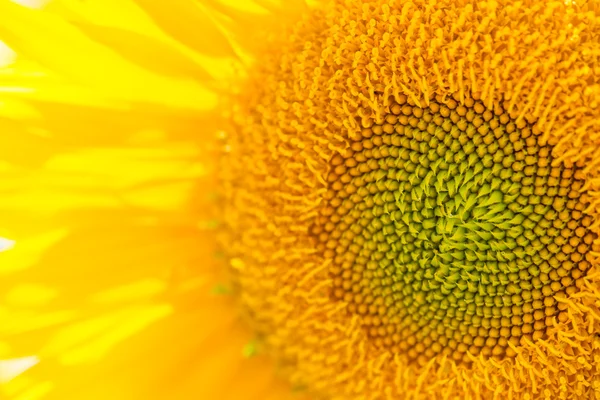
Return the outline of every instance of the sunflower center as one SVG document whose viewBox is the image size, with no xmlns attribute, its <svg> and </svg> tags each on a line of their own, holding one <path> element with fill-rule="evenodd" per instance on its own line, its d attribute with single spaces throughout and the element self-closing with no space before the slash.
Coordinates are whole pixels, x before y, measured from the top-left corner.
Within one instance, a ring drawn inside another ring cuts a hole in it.
<svg viewBox="0 0 600 400">
<path fill-rule="evenodd" d="M 320 250 L 331 262 L 335 297 L 348 303 L 348 311 L 362 315 L 362 323 L 375 345 L 390 348 L 423 365 L 440 352 L 466 362 L 478 355 L 501 357 L 514 354 L 512 347 L 523 341 L 541 339 L 553 318 L 566 319 L 563 305 L 554 298 L 570 293 L 589 266 L 585 256 L 594 238 L 587 228 L 592 220 L 581 212 L 586 208 L 579 196 L 583 183 L 577 176 L 576 170 L 552 161 L 552 148 L 533 133 L 533 126 L 522 120 L 515 121 L 500 109 L 488 110 L 479 102 L 469 99 L 462 106 L 452 99 L 419 108 L 400 95 L 384 119 L 363 129 L 361 137 L 353 139 L 347 154 L 333 158 L 328 179 L 327 203 L 313 231 L 317 236 Z"/>
</svg>

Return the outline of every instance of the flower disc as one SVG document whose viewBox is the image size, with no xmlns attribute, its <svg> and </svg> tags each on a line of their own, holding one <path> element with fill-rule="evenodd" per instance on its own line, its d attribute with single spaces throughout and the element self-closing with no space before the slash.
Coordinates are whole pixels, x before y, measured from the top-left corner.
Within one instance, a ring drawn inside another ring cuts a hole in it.
<svg viewBox="0 0 600 400">
<path fill-rule="evenodd" d="M 375 344 L 389 346 L 394 353 L 403 353 L 425 365 L 435 354 L 444 353 L 458 361 L 482 354 L 498 356 L 515 353 L 508 343 L 516 346 L 525 338 L 536 340 L 543 337 L 554 316 L 566 321 L 566 313 L 560 314 L 553 296 L 574 292 L 575 281 L 583 276 L 590 264 L 584 259 L 595 237 L 588 229 L 592 219 L 581 212 L 588 206 L 581 201 L 582 181 L 576 178 L 576 169 L 553 165 L 552 146 L 542 145 L 524 120 L 514 123 L 502 109 L 486 110 L 482 103 L 468 99 L 463 106 L 451 99 L 441 104 L 433 100 L 425 109 L 406 103 L 406 96 L 399 96 L 401 104 L 394 103 L 382 123 L 364 129 L 345 154 L 333 157 L 328 178 L 330 190 L 325 194 L 328 204 L 313 231 L 317 236 L 318 247 L 332 263 L 335 297 L 349 303 L 349 311 L 364 316 L 362 321 Z"/>
<path fill-rule="evenodd" d="M 594 2 L 522 1 L 337 0 L 313 10 L 285 34 L 270 38 L 250 81 L 234 102 L 223 165 L 225 234 L 222 243 L 229 258 L 239 302 L 264 351 L 277 360 L 278 370 L 297 386 L 318 398 L 359 399 L 575 398 L 590 399 L 599 388 L 600 341 L 593 332 L 600 331 L 600 275 L 597 269 L 600 193 L 600 11 Z"/>
</svg>

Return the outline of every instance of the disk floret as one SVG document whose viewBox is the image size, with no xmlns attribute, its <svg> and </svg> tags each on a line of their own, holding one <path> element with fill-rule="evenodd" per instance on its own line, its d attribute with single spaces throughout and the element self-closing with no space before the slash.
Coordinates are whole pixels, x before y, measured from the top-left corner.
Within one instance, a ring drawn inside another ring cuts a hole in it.
<svg viewBox="0 0 600 400">
<path fill-rule="evenodd" d="M 344 155 L 332 158 L 326 205 L 314 230 L 325 258 L 332 259 L 335 297 L 348 303 L 349 312 L 361 315 L 363 325 L 378 346 L 385 346 L 423 364 L 439 353 L 444 353 L 459 361 L 480 355 L 501 357 L 515 355 L 513 348 L 523 341 L 541 339 L 553 319 L 566 320 L 565 305 L 556 302 L 554 297 L 572 293 L 591 264 L 585 259 L 594 237 L 588 229 L 592 220 L 582 212 L 586 207 L 586 197 L 579 192 L 583 185 L 576 167 L 569 168 L 554 160 L 551 146 L 535 133 L 535 127 L 524 120 L 514 121 L 500 108 L 489 110 L 480 102 L 468 98 L 463 106 L 453 99 L 430 102 L 429 106 L 421 108 L 400 95 L 383 120 L 365 127 Z"/>
</svg>

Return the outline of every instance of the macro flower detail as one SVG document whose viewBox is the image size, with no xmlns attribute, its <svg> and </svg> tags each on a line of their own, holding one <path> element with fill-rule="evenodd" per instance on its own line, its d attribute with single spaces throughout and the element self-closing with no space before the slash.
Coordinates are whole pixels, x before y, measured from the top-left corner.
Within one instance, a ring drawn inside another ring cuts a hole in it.
<svg viewBox="0 0 600 400">
<path fill-rule="evenodd" d="M 224 158 L 224 240 L 239 301 L 265 352 L 277 360 L 281 374 L 319 398 L 587 398 L 597 395 L 598 322 L 597 273 L 598 230 L 596 185 L 599 84 L 598 8 L 591 2 L 363 1 L 339 1 L 314 9 L 283 37 L 274 38 L 234 102 Z"/>
<path fill-rule="evenodd" d="M 131 0 L 0 0 L 0 133 L 4 138 L 0 151 L 0 297 L 0 398 L 11 400 L 143 400 L 162 399 L 275 400 L 600 399 L 600 4 L 595 0 Z"/>
<path fill-rule="evenodd" d="M 566 322 L 565 304 L 555 302 L 554 297 L 575 293 L 575 281 L 581 278 L 590 265 L 586 257 L 595 237 L 588 229 L 592 219 L 581 212 L 588 206 L 579 191 L 585 183 L 575 178 L 577 170 L 552 166 L 552 147 L 540 145 L 525 121 L 516 124 L 500 109 L 486 112 L 482 103 L 469 98 L 462 107 L 453 98 L 441 103 L 432 102 L 424 109 L 406 103 L 406 96 L 399 96 L 400 104 L 394 102 L 383 122 L 364 129 L 361 138 L 352 142 L 347 153 L 334 158 L 328 179 L 331 189 L 323 196 L 329 200 L 313 233 L 318 235 L 319 248 L 332 263 L 334 296 L 348 303 L 348 311 L 365 316 L 363 322 L 376 346 L 389 346 L 392 352 L 405 354 L 422 365 L 441 352 L 458 361 L 469 361 L 480 354 L 487 356 L 515 355 L 520 341 L 541 339 L 554 317 Z"/>
</svg>

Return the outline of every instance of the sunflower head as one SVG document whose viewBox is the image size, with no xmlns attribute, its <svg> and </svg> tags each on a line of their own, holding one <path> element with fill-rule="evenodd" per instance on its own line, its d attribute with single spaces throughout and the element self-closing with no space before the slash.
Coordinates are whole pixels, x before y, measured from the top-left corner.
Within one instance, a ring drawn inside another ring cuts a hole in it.
<svg viewBox="0 0 600 400">
<path fill-rule="evenodd" d="M 226 239 L 240 299 L 255 330 L 291 380 L 325 396 L 380 398 L 412 395 L 486 398 L 495 393 L 567 393 L 573 390 L 583 398 L 594 389 L 594 367 L 577 372 L 559 367 L 567 357 L 590 366 L 597 355 L 597 339 L 591 333 L 598 322 L 595 306 L 598 220 L 596 214 L 597 138 L 600 88 L 598 78 L 598 11 L 592 2 L 581 4 L 521 2 L 375 1 L 340 1 L 315 9 L 271 46 L 277 50 L 265 55 L 235 107 L 226 163 Z M 575 348 L 561 341 L 564 337 L 578 337 Z"/>
<path fill-rule="evenodd" d="M 7 140 L 0 150 L 1 187 L 0 236 L 0 395 L 11 399 L 299 399 L 591 399 L 600 396 L 600 270 L 600 6 L 596 0 L 332 0 L 320 2 L 299 0 L 174 0 L 166 3 L 152 0 L 17 0 L 0 2 L 0 127 Z M 287 383 L 274 379 L 271 363 Z"/>
<path fill-rule="evenodd" d="M 588 228 L 593 220 L 581 212 L 589 205 L 579 193 L 584 183 L 575 177 L 577 169 L 553 166 L 552 148 L 541 145 L 525 121 L 517 125 L 499 108 L 494 112 L 485 109 L 482 103 L 469 98 L 462 107 L 452 98 L 441 105 L 433 100 L 425 109 L 403 102 L 405 95 L 392 105 L 383 123 L 366 128 L 343 157 L 339 155 L 332 159 L 326 205 L 312 232 L 317 235 L 317 248 L 332 262 L 333 296 L 348 303 L 348 311 L 364 316 L 363 323 L 376 346 L 389 346 L 393 352 L 405 354 L 423 366 L 439 352 L 468 363 L 473 357 L 515 355 L 514 347 L 525 341 L 542 339 L 554 316 L 565 322 L 568 318 L 563 307 L 558 308 L 554 297 L 575 293 L 577 279 L 582 279 L 590 264 L 588 252 L 595 238 Z"/>
</svg>

